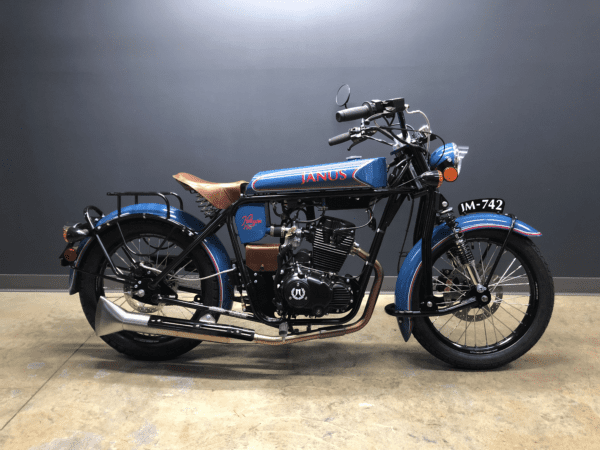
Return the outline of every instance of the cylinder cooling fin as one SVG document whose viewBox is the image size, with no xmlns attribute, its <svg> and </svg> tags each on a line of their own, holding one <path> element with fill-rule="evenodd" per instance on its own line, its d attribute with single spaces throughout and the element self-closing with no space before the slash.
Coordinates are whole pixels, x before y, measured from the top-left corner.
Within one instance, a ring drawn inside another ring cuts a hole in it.
<svg viewBox="0 0 600 450">
<path fill-rule="evenodd" d="M 336 273 L 340 271 L 353 245 L 355 236 L 355 230 L 346 228 L 353 228 L 354 224 L 341 219 L 324 216 L 317 224 L 314 228 L 313 255 L 313 268 L 329 272 Z"/>
</svg>

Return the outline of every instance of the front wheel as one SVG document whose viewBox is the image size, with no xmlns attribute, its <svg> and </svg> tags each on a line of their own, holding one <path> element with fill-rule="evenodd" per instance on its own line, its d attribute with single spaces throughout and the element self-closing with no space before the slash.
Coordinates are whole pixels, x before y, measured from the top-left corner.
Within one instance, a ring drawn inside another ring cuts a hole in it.
<svg viewBox="0 0 600 450">
<path fill-rule="evenodd" d="M 554 302 L 554 289 L 551 273 L 537 247 L 526 237 L 513 233 L 510 237 L 490 282 L 489 289 L 492 297 L 490 303 L 482 307 L 471 307 L 443 316 L 414 318 L 413 334 L 419 343 L 434 356 L 456 367 L 479 370 L 497 368 L 517 359 L 531 349 L 542 336 L 550 320 Z M 433 264 L 432 273 L 433 292 L 439 308 L 449 307 L 463 301 L 473 286 L 463 267 L 458 261 L 454 240 L 450 239 L 433 251 Z M 465 232 L 464 237 L 473 254 L 480 279 L 486 280 L 506 238 L 506 232 L 488 229 Z M 423 271 L 421 271 L 415 282 L 414 299 L 420 299 Z"/>
</svg>

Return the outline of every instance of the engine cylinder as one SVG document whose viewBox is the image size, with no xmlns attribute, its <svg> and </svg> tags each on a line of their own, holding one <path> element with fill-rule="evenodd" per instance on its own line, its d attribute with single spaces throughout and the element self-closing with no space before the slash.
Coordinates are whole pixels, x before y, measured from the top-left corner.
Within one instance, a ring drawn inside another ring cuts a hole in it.
<svg viewBox="0 0 600 450">
<path fill-rule="evenodd" d="M 344 230 L 344 228 L 353 228 L 354 224 L 344 220 L 325 216 L 318 223 L 314 230 L 313 253 L 313 268 L 329 272 L 336 273 L 340 271 L 354 243 L 354 230 Z"/>
</svg>

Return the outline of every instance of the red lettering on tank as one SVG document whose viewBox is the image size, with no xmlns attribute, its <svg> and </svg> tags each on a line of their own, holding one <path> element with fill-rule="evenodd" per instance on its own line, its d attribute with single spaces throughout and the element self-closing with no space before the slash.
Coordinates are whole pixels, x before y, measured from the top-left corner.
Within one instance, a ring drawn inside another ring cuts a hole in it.
<svg viewBox="0 0 600 450">
<path fill-rule="evenodd" d="M 313 173 L 311 172 L 303 172 L 301 176 L 302 180 L 301 184 L 304 184 L 308 182 L 329 181 L 344 180 L 347 178 L 347 174 L 342 170 L 336 170 L 323 173 L 317 172 Z"/>
</svg>

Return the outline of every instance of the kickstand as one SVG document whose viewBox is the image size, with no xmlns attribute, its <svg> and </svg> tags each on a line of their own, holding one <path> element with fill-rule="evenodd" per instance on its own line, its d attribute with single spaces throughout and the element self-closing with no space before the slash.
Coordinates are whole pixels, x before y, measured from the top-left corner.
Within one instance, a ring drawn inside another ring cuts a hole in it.
<svg viewBox="0 0 600 450">
<path fill-rule="evenodd" d="M 282 338 L 284 342 L 288 334 L 289 327 L 288 322 L 284 322 L 279 325 L 279 334 Z"/>
</svg>

